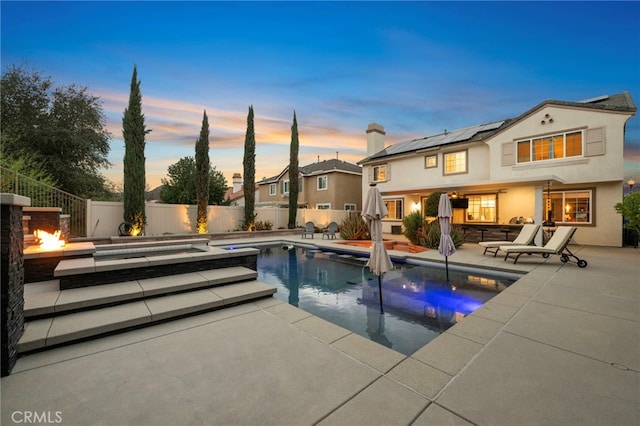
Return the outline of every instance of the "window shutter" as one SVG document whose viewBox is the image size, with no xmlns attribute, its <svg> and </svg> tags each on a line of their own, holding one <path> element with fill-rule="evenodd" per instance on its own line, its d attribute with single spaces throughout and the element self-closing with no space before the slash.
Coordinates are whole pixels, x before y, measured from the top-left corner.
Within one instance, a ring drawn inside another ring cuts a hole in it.
<svg viewBox="0 0 640 426">
<path fill-rule="evenodd" d="M 508 142 L 502 144 L 502 166 L 511 166 L 515 164 L 514 147 L 514 142 Z"/>
<path fill-rule="evenodd" d="M 585 132 L 585 156 L 596 156 L 605 154 L 605 138 L 604 127 L 600 127 L 596 128 L 588 129 Z"/>
</svg>

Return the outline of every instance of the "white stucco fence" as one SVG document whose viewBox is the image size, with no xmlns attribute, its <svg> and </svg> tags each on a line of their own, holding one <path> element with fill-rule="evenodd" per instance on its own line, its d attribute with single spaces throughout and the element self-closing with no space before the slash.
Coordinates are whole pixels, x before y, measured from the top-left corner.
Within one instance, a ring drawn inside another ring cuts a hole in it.
<svg viewBox="0 0 640 426">
<path fill-rule="evenodd" d="M 147 218 L 147 225 L 145 229 L 145 235 L 181 234 L 195 232 L 197 206 L 153 203 L 146 203 L 145 211 Z M 119 226 L 123 221 L 124 207 L 122 202 L 107 202 L 87 200 L 87 237 L 108 237 L 117 235 Z M 209 233 L 226 232 L 239 230 L 244 218 L 244 207 L 238 206 L 208 206 L 208 225 L 207 229 Z M 314 222 L 316 226 L 323 227 L 333 221 L 340 223 L 348 215 L 349 211 L 339 210 L 298 209 L 297 216 L 297 224 L 301 226 L 308 221 Z M 288 208 L 258 207 L 254 210 L 257 214 L 256 221 L 270 221 L 273 225 L 273 229 L 286 228 L 288 221 Z"/>
</svg>

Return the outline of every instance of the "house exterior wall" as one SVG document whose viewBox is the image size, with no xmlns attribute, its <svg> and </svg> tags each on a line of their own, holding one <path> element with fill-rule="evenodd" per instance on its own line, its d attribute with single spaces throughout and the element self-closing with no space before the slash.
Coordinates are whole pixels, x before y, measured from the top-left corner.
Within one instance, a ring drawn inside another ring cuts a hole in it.
<svg viewBox="0 0 640 426">
<path fill-rule="evenodd" d="M 333 172 L 304 177 L 305 198 L 309 208 L 315 209 L 318 204 L 330 204 L 332 209 L 343 210 L 346 203 L 355 204 L 356 210 L 360 210 L 362 205 L 362 189 L 361 182 L 362 178 L 360 175 L 345 173 Z M 318 177 L 327 177 L 327 189 L 318 189 Z"/>
<path fill-rule="evenodd" d="M 554 106 L 547 106 L 510 128 L 498 134 L 488 142 L 491 147 L 490 162 L 492 166 L 490 176 L 491 180 L 498 181 L 519 178 L 534 178 L 544 174 L 561 176 L 565 183 L 580 183 L 614 181 L 623 180 L 624 123 L 628 120 L 629 114 L 589 110 L 577 110 L 573 108 Z M 604 127 L 604 154 L 585 157 L 569 158 L 503 166 L 502 161 L 502 144 L 511 142 L 515 144 L 518 139 L 555 134 L 575 130 L 594 129 Z M 549 123 L 549 119 L 544 118 L 547 113 L 554 123 Z M 540 124 L 544 120 L 545 124 Z"/>
<path fill-rule="evenodd" d="M 338 172 L 330 172 L 307 176 L 303 176 L 301 190 L 298 195 L 298 205 L 306 205 L 311 209 L 315 209 L 317 204 L 331 204 L 331 209 L 344 210 L 344 203 L 349 203 L 356 204 L 356 210 L 360 209 L 362 205 L 362 196 L 361 175 L 357 174 Z M 270 183 L 260 184 L 258 190 L 261 203 L 272 205 L 286 205 L 289 201 L 289 195 L 282 194 L 281 190 L 283 181 L 289 180 L 288 175 L 284 174 L 276 183 L 276 194 L 272 195 L 269 194 L 269 189 Z M 327 176 L 327 189 L 323 190 L 318 190 L 318 176 Z"/>
<path fill-rule="evenodd" d="M 385 192 L 402 191 L 408 191 L 412 189 L 421 189 L 426 186 L 443 187 L 466 184 L 470 182 L 486 182 L 490 177 L 490 151 L 488 146 L 482 142 L 473 144 L 463 144 L 447 147 L 441 150 L 378 161 L 372 163 L 363 167 L 362 184 L 363 191 L 366 195 L 366 188 L 372 181 L 372 166 L 387 164 L 388 181 L 378 183 L 380 190 Z M 467 151 L 467 161 L 468 173 L 444 175 L 443 168 L 444 154 L 459 151 Z M 425 156 L 437 155 L 437 167 L 425 168 Z"/>
<path fill-rule="evenodd" d="M 431 192 L 458 192 L 458 196 L 496 194 L 496 220 L 491 224 L 508 224 L 513 217 L 532 218 L 538 224 L 545 220 L 547 192 L 591 191 L 592 214 L 590 223 L 571 222 L 563 212 L 555 211 L 566 221 L 558 224 L 578 226 L 574 241 L 580 244 L 611 246 L 622 246 L 622 219 L 613 206 L 623 199 L 623 156 L 625 123 L 633 115 L 628 110 L 624 112 L 556 104 L 544 105 L 484 141 L 464 142 L 441 146 L 419 153 L 415 152 L 363 162 L 362 190 L 364 198 L 372 177 L 372 166 L 387 164 L 387 181 L 376 184 L 385 199 L 403 199 L 403 216 L 407 215 Z M 525 139 L 554 135 L 575 131 L 583 131 L 582 155 L 542 161 L 532 161 L 518 164 L 516 142 Z M 443 172 L 444 153 L 467 149 L 467 173 L 446 176 Z M 391 232 L 391 227 L 401 224 L 401 220 L 387 218 L 383 223 L 383 232 Z M 453 223 L 461 223 L 467 220 L 464 210 L 454 209 Z M 437 156 L 437 167 L 425 168 L 425 156 Z M 509 145 L 512 153 L 512 162 L 507 161 Z"/>
</svg>

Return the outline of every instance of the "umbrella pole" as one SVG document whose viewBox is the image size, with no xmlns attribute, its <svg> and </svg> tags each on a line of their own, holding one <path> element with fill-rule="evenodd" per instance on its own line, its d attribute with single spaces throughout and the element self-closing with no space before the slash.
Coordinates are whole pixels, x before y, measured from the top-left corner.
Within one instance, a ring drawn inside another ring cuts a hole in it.
<svg viewBox="0 0 640 426">
<path fill-rule="evenodd" d="M 378 276 L 379 294 L 380 312 L 383 313 L 384 313 L 383 309 L 382 294 L 381 278 L 382 277 Z"/>
<path fill-rule="evenodd" d="M 448 282 L 449 284 L 449 277 L 448 260 L 448 256 L 445 256 L 446 275 L 447 284 Z"/>
</svg>

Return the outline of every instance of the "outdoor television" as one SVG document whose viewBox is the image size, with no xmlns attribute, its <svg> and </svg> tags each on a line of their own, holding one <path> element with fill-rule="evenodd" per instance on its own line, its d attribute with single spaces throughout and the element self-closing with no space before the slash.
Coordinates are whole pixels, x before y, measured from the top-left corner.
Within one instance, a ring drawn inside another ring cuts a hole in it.
<svg viewBox="0 0 640 426">
<path fill-rule="evenodd" d="M 468 207 L 469 202 L 468 198 L 455 198 L 451 199 L 451 204 L 452 208 L 467 209 Z"/>
</svg>

